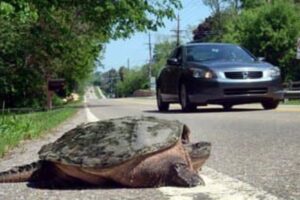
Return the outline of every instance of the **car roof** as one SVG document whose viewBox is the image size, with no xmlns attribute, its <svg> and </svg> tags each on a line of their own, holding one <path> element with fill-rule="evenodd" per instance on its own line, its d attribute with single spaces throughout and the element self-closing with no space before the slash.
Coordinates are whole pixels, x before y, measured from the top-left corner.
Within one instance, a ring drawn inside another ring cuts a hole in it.
<svg viewBox="0 0 300 200">
<path fill-rule="evenodd" d="M 182 46 L 197 46 L 202 45 L 200 46 L 204 45 L 202 46 L 207 45 L 211 45 L 226 46 L 236 46 L 236 44 L 228 43 L 211 43 L 213 42 L 209 43 L 203 42 L 192 41 L 192 42 L 187 43 Z"/>
</svg>

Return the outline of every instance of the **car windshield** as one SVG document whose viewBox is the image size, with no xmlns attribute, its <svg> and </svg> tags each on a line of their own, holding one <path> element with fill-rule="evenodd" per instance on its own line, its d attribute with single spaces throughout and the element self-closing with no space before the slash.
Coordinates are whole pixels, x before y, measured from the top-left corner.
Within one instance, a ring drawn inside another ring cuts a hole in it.
<svg viewBox="0 0 300 200">
<path fill-rule="evenodd" d="M 232 45 L 197 45 L 193 46 L 188 46 L 187 49 L 187 61 L 192 61 L 197 62 L 214 60 L 231 61 L 247 62 L 251 62 L 255 61 L 255 57 L 250 54 L 242 48 L 240 46 Z"/>
</svg>

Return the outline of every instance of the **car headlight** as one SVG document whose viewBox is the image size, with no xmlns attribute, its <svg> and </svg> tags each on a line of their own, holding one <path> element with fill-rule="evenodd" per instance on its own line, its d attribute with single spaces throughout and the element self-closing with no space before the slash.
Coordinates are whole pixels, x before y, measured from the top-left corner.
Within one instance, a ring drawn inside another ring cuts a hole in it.
<svg viewBox="0 0 300 200">
<path fill-rule="evenodd" d="M 277 77 L 281 76 L 281 73 L 279 68 L 277 67 L 273 67 L 268 71 L 268 75 L 271 77 Z"/>
<path fill-rule="evenodd" d="M 214 77 L 214 76 L 213 72 L 212 72 L 208 70 L 201 69 L 195 68 L 194 68 L 189 69 L 192 71 L 192 76 L 195 78 L 201 78 L 210 79 Z"/>
</svg>

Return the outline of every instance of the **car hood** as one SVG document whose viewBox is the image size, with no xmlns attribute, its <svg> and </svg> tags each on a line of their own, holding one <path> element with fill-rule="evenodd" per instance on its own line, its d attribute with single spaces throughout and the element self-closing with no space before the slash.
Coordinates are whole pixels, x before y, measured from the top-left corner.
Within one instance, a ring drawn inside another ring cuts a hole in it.
<svg viewBox="0 0 300 200">
<path fill-rule="evenodd" d="M 233 69 L 231 70 L 237 69 L 237 70 L 241 68 L 258 69 L 258 68 L 262 70 L 268 68 L 272 67 L 273 66 L 269 63 L 265 62 L 238 62 L 220 61 L 206 61 L 202 62 L 193 62 L 193 64 L 191 64 L 191 67 L 201 67 L 208 68 L 214 70 L 218 70 L 225 71 L 223 70 Z"/>
</svg>

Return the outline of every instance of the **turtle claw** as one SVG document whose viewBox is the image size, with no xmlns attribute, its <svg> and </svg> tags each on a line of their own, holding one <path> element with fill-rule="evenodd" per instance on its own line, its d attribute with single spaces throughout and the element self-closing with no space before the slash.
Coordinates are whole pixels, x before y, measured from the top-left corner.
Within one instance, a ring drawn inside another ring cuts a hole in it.
<svg viewBox="0 0 300 200">
<path fill-rule="evenodd" d="M 182 163 L 178 163 L 174 165 L 173 166 L 172 175 L 173 183 L 177 186 L 190 187 L 194 187 L 198 185 L 205 185 L 205 184 L 202 178 L 195 172 L 190 169 L 189 169 L 187 165 Z"/>
<path fill-rule="evenodd" d="M 199 176 L 199 181 L 198 185 L 203 186 L 205 186 L 205 183 L 203 179 Z"/>
</svg>

